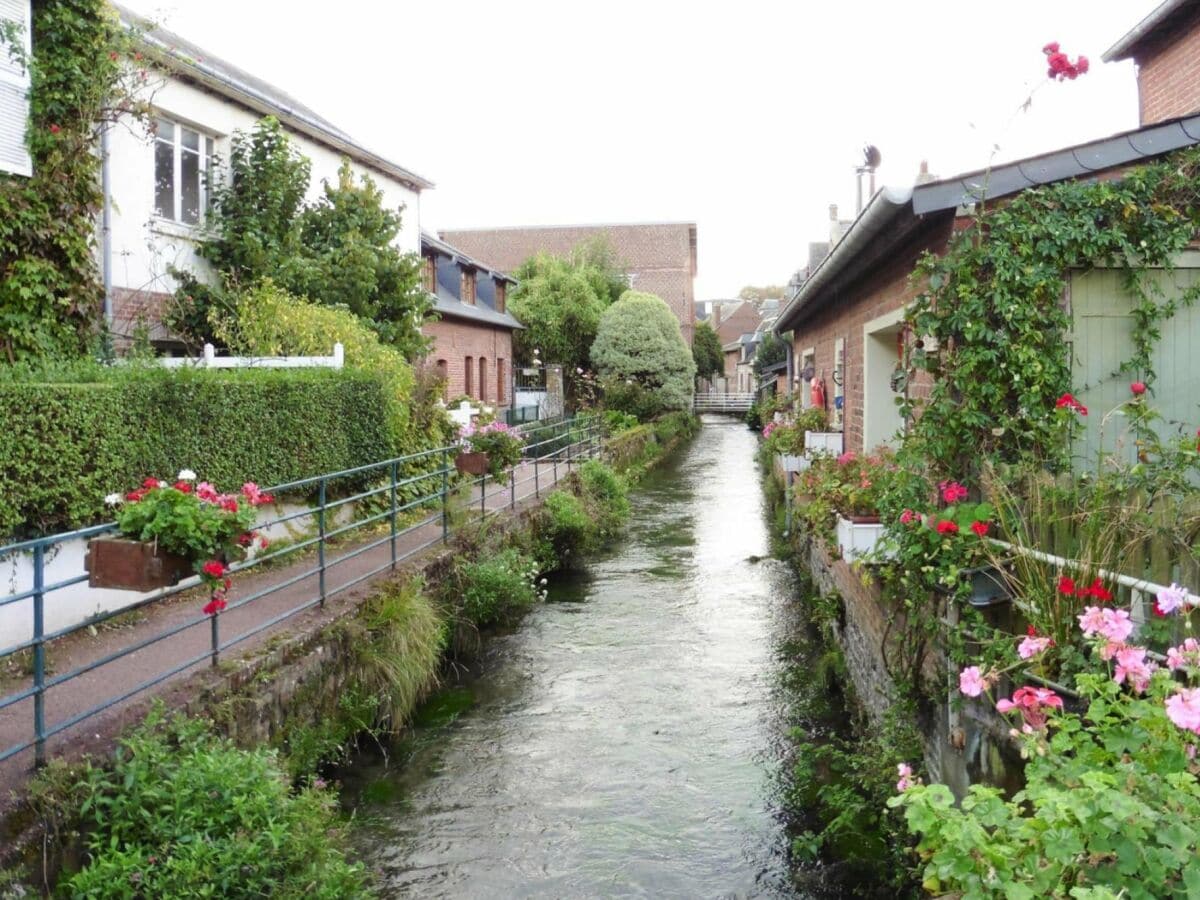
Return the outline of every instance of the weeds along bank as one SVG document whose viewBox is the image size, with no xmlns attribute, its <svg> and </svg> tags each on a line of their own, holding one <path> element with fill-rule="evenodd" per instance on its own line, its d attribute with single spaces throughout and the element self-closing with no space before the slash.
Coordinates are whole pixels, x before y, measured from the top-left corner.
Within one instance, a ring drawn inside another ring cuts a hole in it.
<svg viewBox="0 0 1200 900">
<path fill-rule="evenodd" d="M 616 535 L 629 513 L 628 491 L 639 477 L 694 433 L 699 425 L 691 415 L 674 414 L 648 424 L 619 426 L 604 449 L 607 461 L 585 461 L 538 505 L 509 518 L 458 527 L 447 550 L 378 589 L 358 607 L 316 633 L 281 640 L 256 663 L 227 674 L 231 688 L 198 697 L 189 707 L 193 720 L 176 719 L 160 708 L 124 740 L 113 758 L 72 765 L 53 763 L 37 778 L 19 812 L 6 824 L 0 847 L 12 848 L 19 833 L 27 852 L 4 862 L 0 898 L 45 890 L 62 897 L 372 897 L 371 875 L 350 858 L 336 809 L 336 792 L 324 776 L 362 740 L 382 741 L 399 732 L 447 667 L 470 663 L 491 629 L 515 624 L 523 612 L 543 598 L 547 577 L 600 548 Z"/>
</svg>

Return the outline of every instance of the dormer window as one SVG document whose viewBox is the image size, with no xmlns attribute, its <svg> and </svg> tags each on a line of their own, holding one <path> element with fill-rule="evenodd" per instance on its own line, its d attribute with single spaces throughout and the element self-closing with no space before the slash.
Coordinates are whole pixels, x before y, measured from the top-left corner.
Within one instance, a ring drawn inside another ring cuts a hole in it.
<svg viewBox="0 0 1200 900">
<path fill-rule="evenodd" d="M 495 298 L 496 311 L 502 314 L 506 312 L 506 282 L 498 280 L 496 283 Z"/>
<path fill-rule="evenodd" d="M 471 305 L 475 305 L 476 301 L 476 273 L 472 270 L 463 270 L 460 282 L 460 300 L 464 303 Z"/>
<path fill-rule="evenodd" d="M 436 293 L 437 279 L 437 261 L 435 255 L 429 255 L 424 257 L 424 266 L 423 277 L 425 290 L 430 293 Z"/>
</svg>

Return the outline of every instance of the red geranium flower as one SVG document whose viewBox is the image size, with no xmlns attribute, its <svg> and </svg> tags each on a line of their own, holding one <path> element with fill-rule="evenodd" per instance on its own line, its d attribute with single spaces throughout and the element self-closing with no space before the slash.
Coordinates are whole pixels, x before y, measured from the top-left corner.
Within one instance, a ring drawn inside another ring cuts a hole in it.
<svg viewBox="0 0 1200 900">
<path fill-rule="evenodd" d="M 154 478 L 146 478 L 143 482 L 142 487 L 148 489 L 155 489 L 160 487 L 160 482 Z"/>
<path fill-rule="evenodd" d="M 958 533 L 959 529 L 957 524 L 955 522 L 948 520 L 942 520 L 937 523 L 936 529 L 939 534 L 953 534 Z"/>
<path fill-rule="evenodd" d="M 971 528 L 974 533 L 980 537 L 986 536 L 989 530 L 989 523 L 981 521 L 976 521 L 972 523 Z"/>
<path fill-rule="evenodd" d="M 214 593 L 211 600 L 202 608 L 202 612 L 207 615 L 214 615 L 227 607 L 227 601 L 218 593 Z"/>
<path fill-rule="evenodd" d="M 218 560 L 210 560 L 202 566 L 202 573 L 213 578 L 221 578 L 226 573 L 226 568 L 224 564 Z"/>
<path fill-rule="evenodd" d="M 177 490 L 183 493 L 188 494 L 192 492 L 192 485 L 185 481 L 178 481 L 172 486 Z"/>
<path fill-rule="evenodd" d="M 128 492 L 125 496 L 126 501 L 137 502 L 144 498 L 146 491 L 141 489 Z"/>
<path fill-rule="evenodd" d="M 1075 594 L 1076 590 L 1076 584 L 1073 579 L 1065 575 L 1060 577 L 1057 588 L 1060 593 L 1070 596 Z"/>
</svg>

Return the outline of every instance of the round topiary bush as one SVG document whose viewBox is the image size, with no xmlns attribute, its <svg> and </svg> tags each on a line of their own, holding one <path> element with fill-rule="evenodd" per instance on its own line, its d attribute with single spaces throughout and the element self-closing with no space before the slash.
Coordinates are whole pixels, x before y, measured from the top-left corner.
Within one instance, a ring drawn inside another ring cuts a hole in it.
<svg viewBox="0 0 1200 900">
<path fill-rule="evenodd" d="M 628 290 L 620 299 L 603 313 L 591 354 L 592 360 L 604 380 L 611 384 L 637 386 L 652 395 L 660 408 L 654 412 L 687 408 L 691 406 L 696 368 L 690 349 L 682 337 L 678 322 L 666 303 L 655 295 Z M 648 411 L 647 404 L 639 403 L 639 410 L 625 410 L 644 417 Z"/>
</svg>

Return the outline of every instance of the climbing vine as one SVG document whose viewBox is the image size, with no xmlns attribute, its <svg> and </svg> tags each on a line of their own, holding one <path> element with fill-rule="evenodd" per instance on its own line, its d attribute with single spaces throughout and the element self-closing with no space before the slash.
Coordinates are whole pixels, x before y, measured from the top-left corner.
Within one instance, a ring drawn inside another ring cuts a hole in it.
<svg viewBox="0 0 1200 900">
<path fill-rule="evenodd" d="M 1056 400 L 1071 389 L 1071 359 L 1065 338 L 1071 322 L 1063 301 L 1071 271 L 1101 267 L 1122 269 L 1124 286 L 1134 299 L 1134 332 L 1130 355 L 1118 368 L 1153 384 L 1151 357 L 1163 321 L 1197 296 L 1197 289 L 1169 300 L 1148 271 L 1170 266 L 1200 228 L 1200 149 L 1180 151 L 1157 163 L 1132 168 L 1118 180 L 1069 181 L 1026 191 L 980 214 L 969 227 L 954 234 L 944 255 L 926 254 L 915 273 L 927 286 L 911 306 L 906 320 L 918 338 L 910 352 L 910 366 L 934 376 L 927 399 L 908 401 L 905 413 L 916 415 L 905 443 L 906 451 L 927 460 L 938 472 L 955 477 L 972 477 L 984 460 L 1058 465 L 1065 461 L 1067 416 L 1056 409 Z"/>
<path fill-rule="evenodd" d="M 27 59 L 20 51 L 24 37 L 9 27 L 0 37 L 0 51 L 23 60 L 31 75 L 30 114 L 26 138 L 33 162 L 32 177 L 0 174 L 0 357 L 10 362 L 43 357 L 79 356 L 96 331 L 103 294 L 95 255 L 96 225 L 102 201 L 99 156 L 95 151 L 100 130 L 123 118 L 132 122 L 146 113 L 149 100 L 137 98 L 149 77 L 144 62 L 106 0 L 45 0 L 33 3 L 33 55 Z"/>
</svg>

